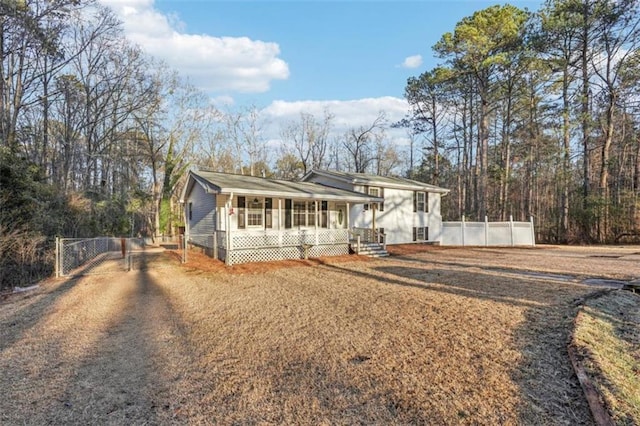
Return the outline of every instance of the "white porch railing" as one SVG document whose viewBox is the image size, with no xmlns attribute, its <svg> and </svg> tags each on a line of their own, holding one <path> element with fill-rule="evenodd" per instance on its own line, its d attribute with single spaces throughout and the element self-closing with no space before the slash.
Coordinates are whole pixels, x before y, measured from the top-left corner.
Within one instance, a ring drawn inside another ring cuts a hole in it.
<svg viewBox="0 0 640 426">
<path fill-rule="evenodd" d="M 242 230 L 232 231 L 229 237 L 225 231 L 216 231 L 214 235 L 191 235 L 187 237 L 189 242 L 205 249 L 209 255 L 224 261 L 229 264 L 256 261 L 265 261 L 287 259 L 297 259 L 309 256 L 318 257 L 316 256 L 343 254 L 348 253 L 349 229 L 289 229 L 287 230 L 264 230 L 260 231 Z"/>
</svg>

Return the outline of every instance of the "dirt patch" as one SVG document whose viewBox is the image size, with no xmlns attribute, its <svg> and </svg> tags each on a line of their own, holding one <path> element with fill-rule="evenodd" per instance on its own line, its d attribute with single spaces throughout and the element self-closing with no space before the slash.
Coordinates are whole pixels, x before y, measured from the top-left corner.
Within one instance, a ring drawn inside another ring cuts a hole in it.
<svg viewBox="0 0 640 426">
<path fill-rule="evenodd" d="M 223 262 L 196 251 L 189 251 L 186 263 L 182 264 L 184 268 L 195 271 L 224 273 L 241 275 L 246 274 L 257 274 L 282 269 L 299 267 L 338 264 L 350 262 L 367 262 L 372 259 L 366 256 L 354 255 L 330 256 L 317 258 L 286 260 L 240 264 L 228 266 Z M 173 250 L 166 252 L 176 261 L 181 262 L 182 258 L 182 252 Z"/>
<path fill-rule="evenodd" d="M 33 296 L 0 305 L 0 388 L 9 390 L 0 399 L 0 423 L 12 424 L 122 423 L 325 424 L 591 424 L 590 412 L 565 352 L 577 301 L 592 292 L 590 287 L 483 269 L 469 262 L 457 262 L 460 252 L 453 250 L 453 258 L 431 260 L 448 251 L 439 249 L 436 256 L 430 253 L 374 261 L 351 257 L 234 266 L 230 268 L 204 257 L 191 256 L 190 263 L 182 267 L 172 253 L 139 259 L 133 271 L 54 281 Z"/>
</svg>

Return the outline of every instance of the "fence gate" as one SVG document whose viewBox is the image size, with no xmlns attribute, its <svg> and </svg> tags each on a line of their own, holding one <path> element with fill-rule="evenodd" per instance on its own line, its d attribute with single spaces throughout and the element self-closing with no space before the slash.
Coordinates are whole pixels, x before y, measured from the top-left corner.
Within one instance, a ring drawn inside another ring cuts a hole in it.
<svg viewBox="0 0 640 426">
<path fill-rule="evenodd" d="M 90 239 L 56 238 L 56 277 L 71 275 L 72 273 L 83 274 L 95 274 L 126 270 L 130 270 L 132 259 L 132 252 L 144 250 L 144 240 L 136 238 L 99 237 Z"/>
</svg>

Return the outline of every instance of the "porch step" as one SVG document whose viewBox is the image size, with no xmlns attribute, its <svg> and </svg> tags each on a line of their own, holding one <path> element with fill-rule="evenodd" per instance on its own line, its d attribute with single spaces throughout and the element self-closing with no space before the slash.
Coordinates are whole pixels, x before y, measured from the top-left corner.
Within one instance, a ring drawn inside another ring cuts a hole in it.
<svg viewBox="0 0 640 426">
<path fill-rule="evenodd" d="M 388 257 L 389 253 L 385 250 L 382 244 L 374 243 L 360 243 L 360 250 L 358 254 L 370 257 Z M 351 247 L 353 251 L 357 251 L 357 243 L 352 242 Z"/>
</svg>

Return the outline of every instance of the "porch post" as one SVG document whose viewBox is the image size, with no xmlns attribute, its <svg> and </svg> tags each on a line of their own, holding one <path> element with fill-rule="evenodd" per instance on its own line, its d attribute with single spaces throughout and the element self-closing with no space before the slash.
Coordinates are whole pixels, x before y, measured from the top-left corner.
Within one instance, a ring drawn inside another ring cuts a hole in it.
<svg viewBox="0 0 640 426">
<path fill-rule="evenodd" d="M 314 213 L 315 233 L 315 245 L 318 245 L 318 202 L 316 199 L 314 202 L 314 207 L 315 212 Z"/>
<path fill-rule="evenodd" d="M 376 228 L 376 219 L 377 203 L 371 203 L 372 217 L 372 242 L 376 242 L 377 243 L 379 242 L 377 237 Z"/>
<path fill-rule="evenodd" d="M 346 223 L 346 227 L 348 231 L 347 234 L 347 243 L 349 243 L 349 232 L 351 228 L 350 219 L 350 206 L 349 202 L 347 202 L 345 203 L 346 209 L 346 219 L 345 217 Z"/>
<path fill-rule="evenodd" d="M 283 228 L 284 228 L 283 224 L 282 203 L 282 199 L 278 197 L 278 247 L 282 247 L 283 243 Z"/>
<path fill-rule="evenodd" d="M 232 248 L 231 245 L 231 218 L 230 213 L 232 206 L 233 193 L 231 193 L 227 201 L 226 206 L 226 210 L 225 214 L 226 218 L 225 228 L 226 241 L 225 260 L 225 264 L 229 266 L 231 265 L 231 260 L 230 260 Z"/>
</svg>

